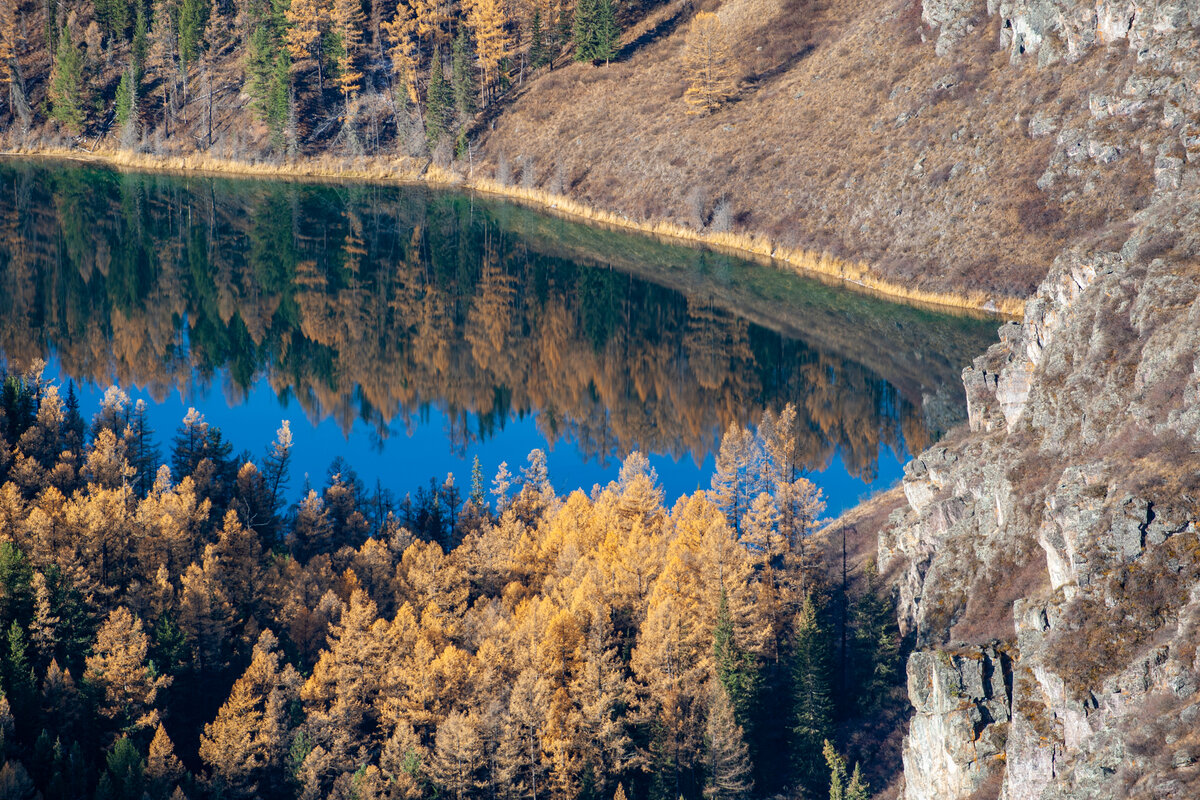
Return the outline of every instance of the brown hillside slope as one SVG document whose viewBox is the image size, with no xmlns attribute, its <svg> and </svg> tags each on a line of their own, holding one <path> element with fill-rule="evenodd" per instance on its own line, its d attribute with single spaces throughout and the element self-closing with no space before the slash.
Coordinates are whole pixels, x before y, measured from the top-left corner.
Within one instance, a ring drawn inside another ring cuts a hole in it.
<svg viewBox="0 0 1200 800">
<path fill-rule="evenodd" d="M 717 10 L 737 40 L 744 81 L 738 99 L 710 116 L 688 116 L 682 95 L 687 82 L 682 59 L 685 22 L 661 39 L 627 49 L 625 60 L 605 67 L 576 63 L 533 82 L 484 136 L 487 163 L 509 162 L 516 181 L 529 158 L 535 184 L 547 184 L 561 168 L 574 198 L 640 218 L 664 217 L 691 226 L 714 224 L 714 209 L 723 201 L 731 207 L 734 228 L 765 233 L 780 242 L 872 261 L 889 279 L 939 289 L 983 288 L 993 293 L 1027 295 L 1043 274 L 1065 237 L 1123 218 L 1144 205 L 1153 187 L 1154 147 L 1137 149 L 1155 131 L 1155 109 L 1146 108 L 1106 125 L 1122 156 L 1106 166 L 1088 159 L 1062 184 L 1045 193 L 1036 185 L 1060 145 L 1053 135 L 1038 135 L 1045 129 L 1091 122 L 1090 97 L 1118 94 L 1136 67 L 1136 56 L 1125 42 L 1090 50 L 1078 63 L 1038 67 L 1030 57 L 1014 65 L 1001 45 L 1002 21 L 976 2 L 966 35 L 945 57 L 935 56 L 934 31 L 921 22 L 921 3 L 913 0 L 706 0 L 695 8 Z"/>
<path fill-rule="evenodd" d="M 40 36 L 46 8 L 33 0 L 16 0 L 17 15 L 27 35 L 18 41 L 14 65 L 29 102 L 23 120 L 12 101 L 0 104 L 0 147 L 12 150 L 98 154 L 129 165 L 458 182 L 519 195 L 597 220 L 742 246 L 813 266 L 805 250 L 843 258 L 828 270 L 894 294 L 981 304 L 986 297 L 1017 309 L 1063 246 L 1128 219 L 1158 192 L 1194 182 L 1200 157 L 1200 6 L 1187 0 L 1145 0 L 1130 17 L 1105 0 L 715 0 L 622 4 L 623 49 L 609 65 L 571 63 L 569 47 L 551 69 L 526 70 L 528 38 L 515 20 L 514 87 L 470 121 L 458 161 L 446 136 L 431 159 L 419 107 L 398 108 L 376 34 L 363 57 L 363 90 L 348 108 L 332 83 L 319 91 L 315 61 L 298 61 L 291 75 L 296 116 L 282 148 L 252 105 L 246 51 L 252 29 L 244 4 L 221 4 L 206 61 L 184 68 L 168 104 L 167 81 L 148 73 L 140 88 L 138 132 L 127 138 L 115 122 L 116 90 L 132 51 L 127 40 L 98 38 L 93 2 L 76 3 L 67 18 L 73 41 L 83 44 L 84 120 L 77 136 L 47 116 L 51 58 Z M 737 95 L 710 115 L 686 114 L 684 44 L 691 20 L 702 9 L 716 12 L 734 44 L 739 76 Z M 365 2 L 375 16 L 395 13 L 388 0 Z"/>
</svg>

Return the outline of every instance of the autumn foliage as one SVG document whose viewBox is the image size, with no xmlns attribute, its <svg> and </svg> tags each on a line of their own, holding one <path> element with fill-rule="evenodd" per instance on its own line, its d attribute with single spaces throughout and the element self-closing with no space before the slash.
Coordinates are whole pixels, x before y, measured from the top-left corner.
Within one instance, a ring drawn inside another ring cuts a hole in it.
<svg viewBox="0 0 1200 800">
<path fill-rule="evenodd" d="M 535 797 L 735 798 L 801 784 L 776 749 L 803 745 L 792 733 L 798 719 L 829 731 L 834 712 L 793 694 L 795 655 L 834 652 L 816 619 L 837 601 L 810 541 L 824 504 L 795 461 L 794 408 L 770 415 L 750 438 L 732 434 L 714 492 L 698 491 L 669 507 L 644 456 L 631 454 L 614 482 L 591 490 L 556 495 L 539 450 L 514 477 L 504 468 L 488 491 L 477 474 L 468 493 L 451 480 L 405 503 L 367 494 L 350 468 L 335 463 L 325 486 L 286 505 L 290 435 L 286 424 L 262 458 L 234 457 L 219 431 L 191 412 L 174 435 L 169 458 L 159 458 L 138 406 L 113 389 L 88 425 L 69 385 L 65 390 L 32 373 L 8 375 L 0 395 L 0 617 L 9 630 L 0 673 L 4 768 L 50 798 L 150 796 L 305 798 Z M 820 665 L 802 676 L 810 691 L 830 691 L 834 676 Z M 733 496 L 754 496 L 742 536 Z"/>
<path fill-rule="evenodd" d="M 690 76 L 690 82 L 684 96 L 690 113 L 697 114 L 710 113 L 718 108 L 736 93 L 733 56 L 730 42 L 721 18 L 716 13 L 701 11 L 693 19 L 685 41 L 685 63 Z"/>
</svg>

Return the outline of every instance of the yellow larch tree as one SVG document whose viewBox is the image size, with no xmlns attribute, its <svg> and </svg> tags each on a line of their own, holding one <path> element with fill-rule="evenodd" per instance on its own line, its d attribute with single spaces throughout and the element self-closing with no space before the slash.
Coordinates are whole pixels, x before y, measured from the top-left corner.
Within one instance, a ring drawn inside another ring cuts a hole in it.
<svg viewBox="0 0 1200 800">
<path fill-rule="evenodd" d="M 422 45 L 428 44 L 433 50 L 447 38 L 445 28 L 448 18 L 444 11 L 442 0 L 413 0 L 412 7 L 417 25 L 416 32 Z"/>
<path fill-rule="evenodd" d="M 360 0 L 334 0 L 332 11 L 331 26 L 339 41 L 340 49 L 338 53 L 336 81 L 347 104 L 353 99 L 359 90 L 363 75 L 358 66 L 363 47 L 363 31 L 365 27 L 365 18 Z"/>
<path fill-rule="evenodd" d="M 310 57 L 315 59 L 318 71 L 318 90 L 322 89 L 324 84 L 321 47 L 324 34 L 329 25 L 329 10 L 324 0 L 292 0 L 286 12 L 287 27 L 286 38 L 286 46 L 294 64 L 298 64 L 303 60 Z"/>
<path fill-rule="evenodd" d="M 467 9 L 467 22 L 474 36 L 483 80 L 482 81 L 485 99 L 489 97 L 491 88 L 499 81 L 499 66 L 511 49 L 511 40 L 507 30 L 508 20 L 503 0 L 472 0 Z"/>
<path fill-rule="evenodd" d="M 690 114 L 712 113 L 736 93 L 734 74 L 734 64 L 727 35 L 722 22 L 716 14 L 703 11 L 697 14 L 693 20 L 685 41 L 685 62 L 689 75 L 689 85 L 684 95 Z"/>
<path fill-rule="evenodd" d="M 0 81 L 9 86 L 13 81 L 16 74 L 14 68 L 16 57 L 19 32 L 16 17 L 17 0 L 0 0 Z"/>
<path fill-rule="evenodd" d="M 170 685 L 171 678 L 157 675 L 147 662 L 149 639 L 144 631 L 142 622 L 125 607 L 119 607 L 110 613 L 99 631 L 90 656 L 86 659 L 85 682 L 101 693 L 100 712 L 103 716 L 121 730 L 130 731 L 157 726 L 158 718 L 155 702 L 159 691 Z"/>
<path fill-rule="evenodd" d="M 394 18 L 382 24 L 390 42 L 389 50 L 394 78 L 403 86 L 409 103 L 418 103 L 417 74 L 420 64 L 420 54 L 417 37 L 418 23 L 412 2 L 401 0 L 397 3 Z"/>
<path fill-rule="evenodd" d="M 186 771 L 182 763 L 176 755 L 173 744 L 160 722 L 149 747 L 145 773 L 147 784 L 147 795 L 153 800 L 165 800 L 184 777 Z"/>
<path fill-rule="evenodd" d="M 212 723 L 205 725 L 199 748 L 200 757 L 233 797 L 250 797 L 279 788 L 270 784 L 286 757 L 289 745 L 289 714 L 299 694 L 301 678 L 291 665 L 282 665 L 276 637 L 268 630 L 261 634 L 254 648 L 251 663 L 235 684 L 229 696 Z"/>
</svg>

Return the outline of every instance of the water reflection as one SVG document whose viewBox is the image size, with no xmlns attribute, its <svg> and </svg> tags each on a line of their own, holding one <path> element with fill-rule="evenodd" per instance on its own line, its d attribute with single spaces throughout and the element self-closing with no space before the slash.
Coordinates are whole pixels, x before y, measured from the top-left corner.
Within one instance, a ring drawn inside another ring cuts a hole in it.
<svg viewBox="0 0 1200 800">
<path fill-rule="evenodd" d="M 345 431 L 364 420 L 381 439 L 413 424 L 430 404 L 447 420 L 447 445 L 463 453 L 513 416 L 533 412 L 547 441 L 572 440 L 587 459 L 617 458 L 634 448 L 704 461 L 724 426 L 756 420 L 763 408 L 795 401 L 800 411 L 800 450 L 809 469 L 823 469 L 838 451 L 849 472 L 870 480 L 882 447 L 920 449 L 964 414 L 956 372 L 990 340 L 995 324 L 902 308 L 721 256 L 597 230 L 456 194 L 360 185 L 326 186 L 124 174 L 101 168 L 0 161 L 0 308 L 0 350 L 17 363 L 54 352 L 67 375 L 89 382 L 146 385 L 157 398 L 216 381 L 235 404 L 265 378 L 278 395 L 297 400 L 313 422 L 332 416 Z"/>
</svg>

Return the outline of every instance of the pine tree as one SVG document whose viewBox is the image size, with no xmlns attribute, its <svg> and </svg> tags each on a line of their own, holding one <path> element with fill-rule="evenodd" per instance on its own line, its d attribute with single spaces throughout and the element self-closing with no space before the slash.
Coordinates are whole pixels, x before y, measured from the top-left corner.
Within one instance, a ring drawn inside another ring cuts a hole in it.
<svg viewBox="0 0 1200 800">
<path fill-rule="evenodd" d="M 831 696 L 831 643 L 827 632 L 821 623 L 816 603 L 811 594 L 806 597 L 797 619 L 792 664 L 794 693 L 793 732 L 793 765 L 798 785 L 804 791 L 815 792 L 823 783 L 822 750 L 825 742 L 831 734 L 833 707 Z"/>
<path fill-rule="evenodd" d="M 694 17 L 685 40 L 685 63 L 690 75 L 689 85 L 684 96 L 690 114 L 712 113 L 736 92 L 730 46 L 723 24 L 716 14 L 702 10 Z"/>
<path fill-rule="evenodd" d="M 60 122 L 66 130 L 74 134 L 81 133 L 85 120 L 83 90 L 83 58 L 77 47 L 73 44 L 68 27 L 64 25 L 61 30 L 56 50 L 54 64 L 50 80 L 49 95 L 52 103 L 51 116 Z"/>
</svg>

